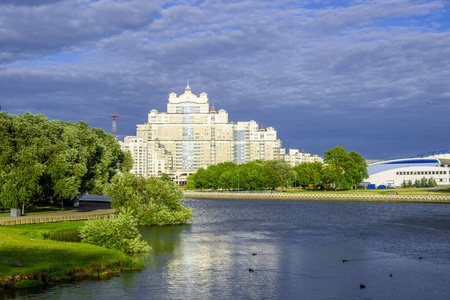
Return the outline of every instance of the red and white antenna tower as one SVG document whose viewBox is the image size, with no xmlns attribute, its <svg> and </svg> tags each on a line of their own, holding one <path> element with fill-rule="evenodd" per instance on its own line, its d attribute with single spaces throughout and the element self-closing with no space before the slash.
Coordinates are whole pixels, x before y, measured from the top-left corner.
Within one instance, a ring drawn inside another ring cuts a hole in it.
<svg viewBox="0 0 450 300">
<path fill-rule="evenodd" d="M 112 124 L 112 132 L 114 136 L 115 139 L 116 137 L 117 129 L 116 124 L 116 120 L 119 116 L 117 112 L 116 113 L 115 108 L 114 106 L 114 110 L 113 113 L 109 116 L 113 119 Z"/>
</svg>

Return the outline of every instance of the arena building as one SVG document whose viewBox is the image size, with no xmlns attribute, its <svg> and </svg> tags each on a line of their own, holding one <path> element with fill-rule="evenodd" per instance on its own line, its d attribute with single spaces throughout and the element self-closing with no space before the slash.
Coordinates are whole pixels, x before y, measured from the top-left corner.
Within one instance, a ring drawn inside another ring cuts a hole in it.
<svg viewBox="0 0 450 300">
<path fill-rule="evenodd" d="M 425 177 L 427 180 L 431 178 L 434 179 L 439 186 L 450 185 L 450 150 L 438 150 L 413 157 L 379 162 L 368 165 L 368 171 L 369 177 L 366 181 L 372 184 L 396 187 L 401 187 L 403 182 L 411 181 L 412 183 Z"/>
</svg>

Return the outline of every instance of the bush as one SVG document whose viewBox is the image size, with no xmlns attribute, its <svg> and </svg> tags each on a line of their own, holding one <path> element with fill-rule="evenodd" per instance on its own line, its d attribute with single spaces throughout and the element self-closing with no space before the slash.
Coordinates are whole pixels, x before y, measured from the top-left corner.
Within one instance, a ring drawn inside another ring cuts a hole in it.
<svg viewBox="0 0 450 300">
<path fill-rule="evenodd" d="M 110 184 L 106 186 L 105 193 L 112 198 L 112 207 L 116 209 L 131 209 L 135 217 L 140 225 L 169 225 L 186 223 L 192 216 L 192 210 L 180 203 L 184 196 L 183 190 L 170 181 L 163 181 L 153 177 L 147 178 L 128 173 L 116 174 L 113 178 Z"/>
<path fill-rule="evenodd" d="M 90 220 L 86 221 L 85 226 L 80 229 L 80 235 L 83 242 L 121 251 L 127 253 L 133 253 L 146 252 L 150 251 L 150 247 L 145 241 L 141 240 L 141 236 L 137 228 L 137 222 L 131 209 L 120 211 L 118 215 L 112 215 L 108 217 Z"/>
</svg>

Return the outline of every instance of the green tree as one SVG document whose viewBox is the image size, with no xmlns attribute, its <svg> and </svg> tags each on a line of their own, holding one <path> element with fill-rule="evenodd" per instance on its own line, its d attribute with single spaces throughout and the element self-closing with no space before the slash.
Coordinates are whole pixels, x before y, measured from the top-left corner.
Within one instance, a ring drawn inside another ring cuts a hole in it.
<svg viewBox="0 0 450 300">
<path fill-rule="evenodd" d="M 324 161 L 329 167 L 330 182 L 338 189 L 346 189 L 350 188 L 352 184 L 351 181 L 348 181 L 344 174 L 346 169 L 350 162 L 350 158 L 348 154 L 344 148 L 339 146 L 337 146 L 332 149 L 325 151 L 324 156 Z"/>
<path fill-rule="evenodd" d="M 351 151 L 348 153 L 352 162 L 350 165 L 350 170 L 345 171 L 351 176 L 351 177 L 353 184 L 354 185 L 358 185 L 356 184 L 361 183 L 362 179 L 366 179 L 369 177 L 367 169 L 367 164 L 364 158 L 358 153 L 354 151 Z"/>
<path fill-rule="evenodd" d="M 306 186 L 309 184 L 323 184 L 323 177 L 324 167 L 323 163 L 319 162 L 305 163 L 301 163 L 293 168 L 297 175 L 297 179 L 298 185 L 302 186 Z"/>
<path fill-rule="evenodd" d="M 285 186 L 287 187 L 292 183 L 294 179 L 295 173 L 289 164 L 283 159 L 278 159 L 280 160 L 269 160 L 264 162 L 264 165 L 273 169 L 277 175 L 280 181 L 280 184 Z"/>
<path fill-rule="evenodd" d="M 237 177 L 232 170 L 223 171 L 219 178 L 219 182 L 218 183 L 220 188 L 228 190 L 233 189 L 236 185 L 236 181 L 238 180 L 234 177 Z"/>
<path fill-rule="evenodd" d="M 274 169 L 269 166 L 267 166 L 263 164 L 263 177 L 265 180 L 265 184 L 264 188 L 268 188 L 272 190 L 273 190 L 280 186 L 281 184 L 281 182 Z"/>
<path fill-rule="evenodd" d="M 427 177 L 422 177 L 420 181 L 420 187 L 426 187 L 428 186 L 428 182 L 426 178 Z"/>
<path fill-rule="evenodd" d="M 206 170 L 202 168 L 199 168 L 196 173 L 191 175 L 194 186 L 197 189 L 201 189 L 201 190 L 209 188 L 208 187 L 208 182 L 207 175 L 208 177 Z"/>
<path fill-rule="evenodd" d="M 324 162 L 328 165 L 328 169 L 326 173 L 327 181 L 335 185 L 336 189 L 349 189 L 353 186 L 361 181 L 361 177 L 368 178 L 367 168 L 367 164 L 360 154 L 354 151 L 347 153 L 343 147 L 337 146 L 332 149 L 325 151 L 324 156 Z"/>
<path fill-rule="evenodd" d="M 0 116 L 0 206 L 7 208 L 37 202 L 57 203 L 65 199 L 88 192 L 95 194 L 101 193 L 103 187 L 117 171 L 126 171 L 132 168 L 131 154 L 120 151 L 120 146 L 113 136 L 97 128 L 91 129 L 85 122 L 72 123 L 55 120 L 49 121 L 45 116 L 28 113 L 21 115 L 10 116 L 2 112 Z"/>
<path fill-rule="evenodd" d="M 131 210 L 121 210 L 117 215 L 113 215 L 103 218 L 94 219 L 86 221 L 84 226 L 80 230 L 80 236 L 83 242 L 121 251 L 127 253 L 137 253 L 150 251 L 150 247 L 146 242 L 142 240 L 142 236 L 137 228 L 138 223 Z"/>
<path fill-rule="evenodd" d="M 428 181 L 428 187 L 436 187 L 437 185 L 437 183 L 434 178 L 429 178 Z"/>
<path fill-rule="evenodd" d="M 176 186 L 173 182 L 167 181 L 162 181 L 154 177 L 146 178 L 129 173 L 117 174 L 112 178 L 111 183 L 105 186 L 105 194 L 112 198 L 112 207 L 119 209 L 131 209 L 139 224 L 146 225 L 155 225 L 178 224 L 186 223 L 192 216 L 192 210 L 180 203 L 184 196 L 182 189 Z"/>
<path fill-rule="evenodd" d="M 170 181 L 170 178 L 168 174 L 164 173 L 162 173 L 160 179 L 160 180 L 165 181 Z"/>
</svg>

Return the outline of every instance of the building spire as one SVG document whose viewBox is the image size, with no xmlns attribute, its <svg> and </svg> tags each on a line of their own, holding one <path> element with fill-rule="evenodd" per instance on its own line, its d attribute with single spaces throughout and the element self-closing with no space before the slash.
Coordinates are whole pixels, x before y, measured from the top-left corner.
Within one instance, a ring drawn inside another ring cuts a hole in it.
<svg viewBox="0 0 450 300">
<path fill-rule="evenodd" d="M 189 85 L 189 80 L 187 80 L 187 85 L 185 91 L 191 91 L 191 89 Z"/>
</svg>

